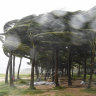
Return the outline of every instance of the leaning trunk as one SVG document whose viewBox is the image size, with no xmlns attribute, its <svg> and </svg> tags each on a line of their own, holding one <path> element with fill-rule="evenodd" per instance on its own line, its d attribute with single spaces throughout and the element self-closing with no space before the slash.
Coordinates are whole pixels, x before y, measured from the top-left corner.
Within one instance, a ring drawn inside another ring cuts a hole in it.
<svg viewBox="0 0 96 96">
<path fill-rule="evenodd" d="M 12 52 L 10 52 L 10 58 L 9 56 L 10 60 L 10 87 L 13 87 L 14 85 L 13 80 L 12 67 Z"/>
<path fill-rule="evenodd" d="M 19 73 L 20 73 L 21 61 L 22 63 L 22 56 L 20 59 L 20 63 L 18 69 L 17 79 L 20 79 Z"/>
<path fill-rule="evenodd" d="M 9 58 L 7 67 L 6 72 L 5 79 L 5 83 L 8 83 L 8 72 L 10 64 L 10 58 Z"/>
</svg>

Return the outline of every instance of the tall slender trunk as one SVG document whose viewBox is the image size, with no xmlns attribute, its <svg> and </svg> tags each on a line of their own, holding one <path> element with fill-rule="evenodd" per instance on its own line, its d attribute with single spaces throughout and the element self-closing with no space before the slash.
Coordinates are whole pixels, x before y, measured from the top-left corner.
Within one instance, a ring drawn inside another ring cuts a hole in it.
<svg viewBox="0 0 96 96">
<path fill-rule="evenodd" d="M 74 71 L 74 67 L 72 67 L 72 77 L 74 76 L 73 69 Z"/>
<path fill-rule="evenodd" d="M 69 49 L 69 56 L 68 60 L 69 58 L 68 63 L 68 86 L 72 86 L 71 77 L 71 71 L 72 59 L 72 55 L 70 47 Z"/>
<path fill-rule="evenodd" d="M 78 77 L 80 77 L 80 65 L 79 63 L 78 70 Z"/>
<path fill-rule="evenodd" d="M 63 74 L 64 72 L 64 68 L 62 66 L 61 71 L 61 76 L 65 75 Z"/>
<path fill-rule="evenodd" d="M 10 58 L 9 56 L 10 60 L 10 87 L 13 87 L 14 85 L 13 80 L 12 67 L 12 52 L 10 52 Z"/>
<path fill-rule="evenodd" d="M 15 80 L 15 56 L 13 56 L 13 80 Z"/>
<path fill-rule="evenodd" d="M 68 63 L 66 66 L 66 74 L 68 77 Z"/>
<path fill-rule="evenodd" d="M 38 81 L 39 78 L 39 74 L 38 65 L 38 61 L 36 61 L 35 66 L 35 71 L 37 79 Z"/>
<path fill-rule="evenodd" d="M 58 57 L 58 49 L 56 49 L 55 52 L 55 83 L 57 88 L 59 86 L 58 79 L 58 64 L 59 66 Z"/>
<path fill-rule="evenodd" d="M 84 81 L 86 81 L 86 55 L 84 58 Z"/>
<path fill-rule="evenodd" d="M 43 69 L 41 64 L 40 68 L 41 66 L 41 73 L 39 74 L 43 75 Z"/>
<path fill-rule="evenodd" d="M 10 56 L 9 58 L 6 71 L 5 79 L 5 83 L 8 83 L 8 72 L 10 64 Z"/>
<path fill-rule="evenodd" d="M 20 59 L 19 67 L 18 68 L 17 79 L 20 79 L 19 72 L 20 74 L 20 69 L 22 60 L 22 56 Z"/>
<path fill-rule="evenodd" d="M 52 82 L 54 82 L 54 65 L 52 65 Z"/>
<path fill-rule="evenodd" d="M 52 58 L 52 82 L 54 82 L 54 53 L 53 51 Z"/>
<path fill-rule="evenodd" d="M 65 76 L 67 76 L 67 72 L 68 74 L 67 69 L 68 69 L 66 64 L 65 71 Z"/>
<path fill-rule="evenodd" d="M 90 76 L 88 86 L 88 88 L 91 88 L 92 77 L 93 75 L 93 70 L 94 62 L 95 54 L 93 53 L 91 57 L 91 61 L 90 72 Z"/>
<path fill-rule="evenodd" d="M 31 89 L 35 89 L 34 84 L 34 70 L 35 62 L 35 58 L 36 52 L 35 54 L 36 49 L 34 48 L 33 58 L 32 59 L 31 70 L 31 74 L 30 87 Z"/>
<path fill-rule="evenodd" d="M 33 89 L 34 89 L 34 67 L 35 63 L 35 59 L 36 58 L 32 59 L 32 63 L 31 70 L 31 75 L 30 88 Z"/>
</svg>

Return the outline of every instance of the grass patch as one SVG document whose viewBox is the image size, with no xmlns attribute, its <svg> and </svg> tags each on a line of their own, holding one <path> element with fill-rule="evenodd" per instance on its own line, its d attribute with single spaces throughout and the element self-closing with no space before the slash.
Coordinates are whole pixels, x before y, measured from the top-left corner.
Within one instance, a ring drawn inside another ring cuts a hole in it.
<svg viewBox="0 0 96 96">
<path fill-rule="evenodd" d="M 25 95 L 27 96 L 28 94 L 31 95 L 32 93 L 32 96 L 35 94 L 40 94 L 46 92 L 46 90 L 40 90 L 36 89 L 38 90 L 26 89 L 21 88 L 21 89 L 14 87 L 13 88 L 8 85 L 10 84 L 6 85 L 8 84 L 4 84 L 4 82 L 2 83 L 0 83 L 0 96 L 12 96 L 10 95 L 15 96 L 15 95 L 18 96 L 24 96 L 22 95 L 26 96 Z"/>
<path fill-rule="evenodd" d="M 96 81 L 96 74 L 93 74 L 93 78 L 92 76 L 93 81 Z"/>
<path fill-rule="evenodd" d="M 5 74 L 0 74 L 0 77 L 5 77 Z"/>
<path fill-rule="evenodd" d="M 8 90 L 0 90 L 0 96 L 3 96 L 8 94 Z"/>
<path fill-rule="evenodd" d="M 84 75 L 82 73 L 79 78 L 77 75 L 78 74 L 73 74 L 75 75 L 71 78 L 74 80 L 81 79 L 81 81 L 84 77 Z M 96 74 L 93 74 L 92 80 L 95 81 L 96 81 Z M 90 77 L 91 76 L 87 74 L 86 77 L 87 82 L 88 81 Z"/>
<path fill-rule="evenodd" d="M 24 90 L 22 90 L 18 93 L 23 94 L 31 94 L 29 95 L 34 94 L 40 94 L 45 92 L 45 90 L 40 90 L 36 89 L 38 90 L 26 89 Z"/>
<path fill-rule="evenodd" d="M 84 92 L 91 93 L 93 94 L 96 94 L 96 88 L 88 88 L 90 89 L 87 88 L 80 91 Z"/>
<path fill-rule="evenodd" d="M 17 79 L 16 84 L 28 84 L 28 80 L 22 79 L 18 80 Z"/>
<path fill-rule="evenodd" d="M 30 74 L 20 74 L 20 77 L 23 78 L 27 78 L 31 76 Z"/>
<path fill-rule="evenodd" d="M 54 87 L 53 91 L 54 90 L 62 90 L 66 88 L 64 87 L 58 86 L 60 87 Z"/>
<path fill-rule="evenodd" d="M 4 82 L 0 83 L 0 96 L 4 96 L 9 94 L 9 90 L 10 90 L 9 86 L 4 84 Z"/>
</svg>

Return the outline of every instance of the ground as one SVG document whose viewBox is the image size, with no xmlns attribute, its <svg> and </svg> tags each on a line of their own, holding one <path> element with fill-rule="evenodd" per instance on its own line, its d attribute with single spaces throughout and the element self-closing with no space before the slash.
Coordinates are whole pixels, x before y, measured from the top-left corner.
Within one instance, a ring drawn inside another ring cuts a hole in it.
<svg viewBox="0 0 96 96">
<path fill-rule="evenodd" d="M 96 96 L 96 94 L 89 93 L 82 91 L 87 87 L 85 86 L 80 85 L 81 80 L 77 80 L 73 81 L 75 80 L 71 81 L 73 82 L 73 85 L 70 89 L 67 85 L 67 80 L 63 83 L 65 84 L 62 83 L 61 85 L 63 86 L 60 88 L 54 89 L 54 86 L 46 85 L 44 85 L 36 86 L 36 89 L 43 90 L 45 90 L 45 92 L 41 94 L 37 94 L 33 96 Z M 22 85 L 24 86 L 19 86 L 20 90 L 21 89 L 23 88 L 28 89 L 29 86 L 26 86 Z M 31 96 L 33 95 L 29 95 L 27 96 Z M 95 85 L 94 88 L 96 87 Z M 64 85 L 64 89 L 63 87 Z"/>
<path fill-rule="evenodd" d="M 86 88 L 67 88 L 57 89 L 53 89 L 53 86 L 39 85 L 41 86 L 37 86 L 36 88 L 37 90 L 40 89 L 41 91 L 41 89 L 45 91 L 44 93 L 36 94 L 34 94 L 34 96 L 96 96 L 96 94 L 89 93 L 82 91 Z M 24 96 L 33 96 L 32 94 L 28 94 L 26 95 L 21 95 Z M 24 88 L 27 89 L 27 87 L 26 86 L 22 86 L 20 89 Z"/>
<path fill-rule="evenodd" d="M 22 80 L 18 82 L 15 82 L 15 86 L 14 88 L 10 88 L 8 83 L 8 85 L 5 85 L 4 82 L 4 76 L 2 76 L 0 81 L 0 96 L 96 96 L 96 86 L 94 82 L 93 83 L 93 89 L 86 89 L 87 86 L 85 85 L 80 85 L 81 79 L 76 80 L 72 80 L 72 85 L 73 83 L 72 87 L 68 87 L 67 80 L 62 78 L 60 83 L 61 85 L 61 87 L 57 87 L 56 89 L 53 85 L 49 86 L 51 85 L 45 85 L 35 86 L 36 88 L 36 90 L 30 90 L 29 88 L 29 84 L 25 84 L 27 83 L 25 81 L 27 80 L 22 81 Z"/>
</svg>

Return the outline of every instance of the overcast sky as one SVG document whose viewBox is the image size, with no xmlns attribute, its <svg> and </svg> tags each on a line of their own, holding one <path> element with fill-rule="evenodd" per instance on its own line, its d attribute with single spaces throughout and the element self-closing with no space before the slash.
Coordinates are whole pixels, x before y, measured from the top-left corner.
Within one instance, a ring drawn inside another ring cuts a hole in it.
<svg viewBox="0 0 96 96">
<path fill-rule="evenodd" d="M 0 33 L 3 33 L 3 27 L 5 23 L 11 20 L 18 19 L 19 19 L 28 15 L 35 14 L 37 15 L 42 13 L 49 12 L 53 10 L 61 9 L 69 11 L 84 10 L 88 10 L 96 5 L 96 0 L 1 0 L 0 3 L 0 14 L 1 12 L 0 17 Z M 0 68 L 0 73 L 5 73 L 6 66 L 7 66 L 8 59 L 3 53 L 2 48 L 2 44 L 0 41 L 0 65 L 1 63 Z M 25 63 L 29 60 L 26 61 L 24 58 L 23 65 L 24 66 L 21 66 L 22 69 L 30 67 L 31 66 L 29 66 Z M 16 60 L 16 67 L 18 67 L 19 61 L 18 57 Z"/>
</svg>

